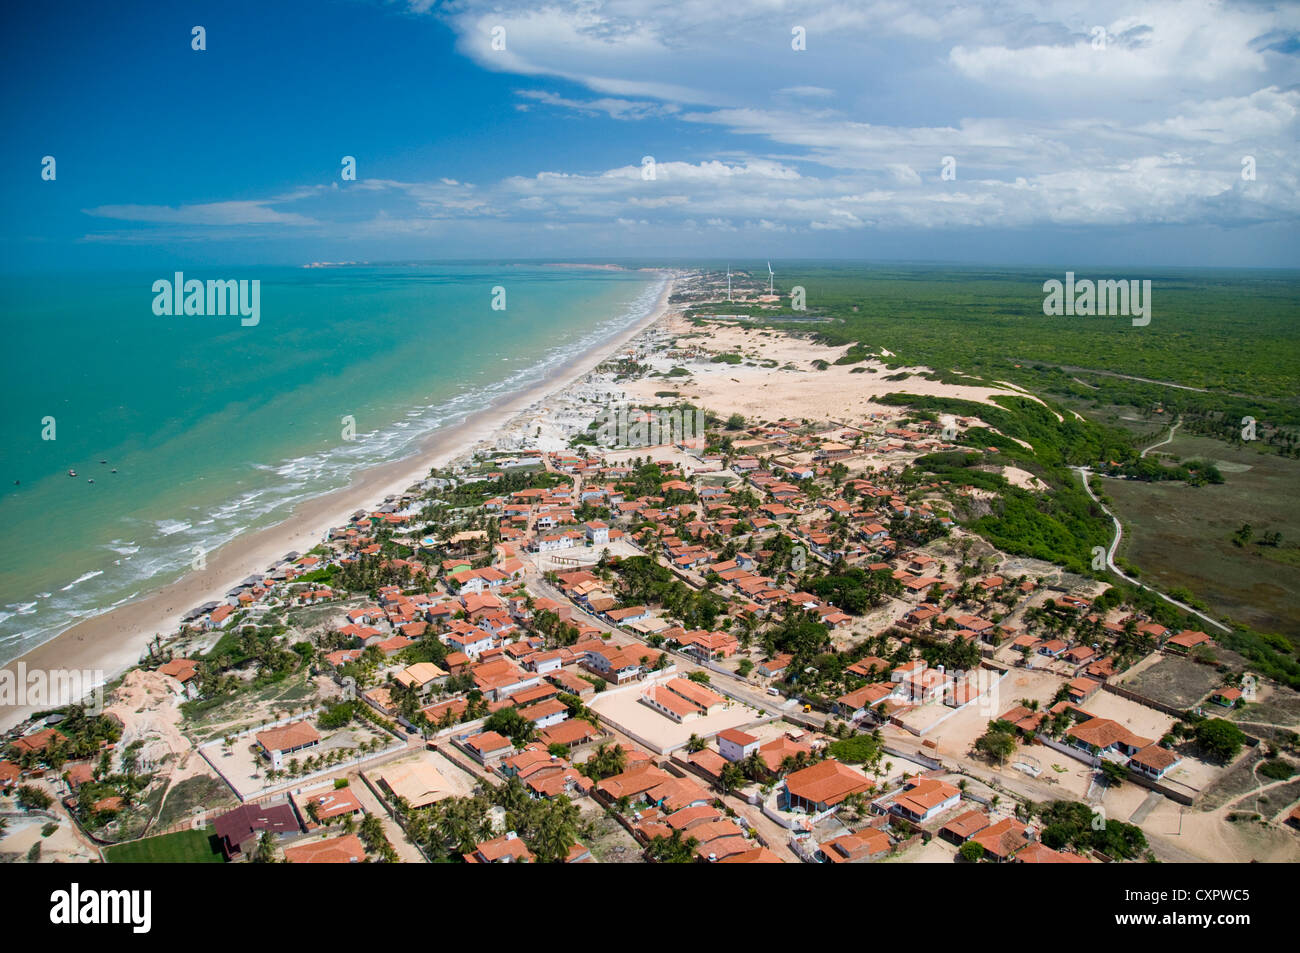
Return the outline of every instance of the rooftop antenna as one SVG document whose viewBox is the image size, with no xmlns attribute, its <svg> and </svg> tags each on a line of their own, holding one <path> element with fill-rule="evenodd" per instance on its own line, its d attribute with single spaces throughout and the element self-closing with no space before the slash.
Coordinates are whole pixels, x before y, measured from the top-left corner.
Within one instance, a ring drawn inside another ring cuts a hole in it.
<svg viewBox="0 0 1300 953">
<path fill-rule="evenodd" d="M 729 265 L 727 270 L 728 290 L 728 302 L 732 301 L 731 276 L 731 271 Z"/>
<path fill-rule="evenodd" d="M 769 273 L 769 295 L 773 295 L 773 286 L 774 274 L 770 265 L 770 261 L 768 261 L 767 266 Z"/>
</svg>

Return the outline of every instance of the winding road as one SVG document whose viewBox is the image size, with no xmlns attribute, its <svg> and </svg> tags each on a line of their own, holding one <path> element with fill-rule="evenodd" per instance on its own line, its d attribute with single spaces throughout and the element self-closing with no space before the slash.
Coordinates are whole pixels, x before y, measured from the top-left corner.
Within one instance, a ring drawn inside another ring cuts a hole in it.
<svg viewBox="0 0 1300 953">
<path fill-rule="evenodd" d="M 1174 437 L 1174 433 L 1181 422 L 1181 417 L 1171 425 L 1169 435 L 1163 440 L 1149 446 L 1141 451 L 1140 458 L 1145 458 L 1148 452 L 1158 447 L 1171 443 Z"/>
<path fill-rule="evenodd" d="M 1122 525 L 1118 519 L 1100 500 L 1094 493 L 1089 483 L 1090 467 L 1070 467 L 1079 473 L 1085 490 L 1089 496 L 1113 521 L 1115 528 L 1115 536 L 1106 554 L 1107 568 L 1120 578 L 1133 585 L 1151 592 L 1178 608 L 1199 618 L 1223 632 L 1229 633 L 1233 631 L 1227 626 L 1191 607 L 1174 599 L 1160 591 L 1144 584 L 1122 572 L 1114 563 L 1114 557 L 1122 539 Z"/>
</svg>

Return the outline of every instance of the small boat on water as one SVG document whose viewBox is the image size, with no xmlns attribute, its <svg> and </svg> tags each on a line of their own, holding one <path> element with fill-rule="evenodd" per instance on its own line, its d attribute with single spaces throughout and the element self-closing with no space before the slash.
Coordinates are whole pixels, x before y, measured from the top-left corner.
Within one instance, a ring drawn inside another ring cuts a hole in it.
<svg viewBox="0 0 1300 953">
<path fill-rule="evenodd" d="M 74 477 L 74 479 L 77 475 L 76 471 L 73 469 L 69 469 L 68 472 L 68 476 L 70 477 Z"/>
<path fill-rule="evenodd" d="M 94 479 L 90 479 L 89 478 L 88 483 L 92 484 L 95 482 Z"/>
</svg>

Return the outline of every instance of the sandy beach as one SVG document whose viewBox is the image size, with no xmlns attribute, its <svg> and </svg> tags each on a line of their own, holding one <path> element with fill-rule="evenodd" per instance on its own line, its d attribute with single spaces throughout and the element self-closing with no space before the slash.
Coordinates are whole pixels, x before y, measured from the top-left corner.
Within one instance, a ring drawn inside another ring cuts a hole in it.
<svg viewBox="0 0 1300 953">
<path fill-rule="evenodd" d="M 263 573 L 289 551 L 305 551 L 320 543 L 329 529 L 342 524 L 357 510 L 376 507 L 385 497 L 401 493 L 425 478 L 431 468 L 445 466 L 471 454 L 521 417 L 533 414 L 660 320 L 666 315 L 673 284 L 671 274 L 657 302 L 644 318 L 587 350 L 531 388 L 505 397 L 487 410 L 430 434 L 415 456 L 359 471 L 347 487 L 304 501 L 284 521 L 235 539 L 207 556 L 207 569 L 191 572 L 137 600 L 80 622 L 0 668 L 16 673 L 18 664 L 24 662 L 27 672 L 61 670 L 101 673 L 103 682 L 109 682 L 139 662 L 142 653 L 155 634 L 167 639 L 176 634 L 183 614 L 194 606 L 220 599 L 246 576 Z M 33 706 L 13 705 L 0 712 L 0 731 L 20 723 L 35 710 Z"/>
</svg>

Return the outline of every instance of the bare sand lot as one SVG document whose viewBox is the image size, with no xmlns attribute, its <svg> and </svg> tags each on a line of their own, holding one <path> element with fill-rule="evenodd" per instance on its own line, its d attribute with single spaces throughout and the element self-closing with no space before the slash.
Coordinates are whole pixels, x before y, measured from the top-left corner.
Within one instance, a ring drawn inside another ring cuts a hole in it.
<svg viewBox="0 0 1300 953">
<path fill-rule="evenodd" d="M 57 821 L 57 830 L 48 836 L 42 836 L 45 825 L 52 823 L 49 818 L 37 815 L 10 820 L 0 844 L 0 862 L 10 861 L 25 858 L 36 844 L 40 845 L 39 861 L 43 863 L 81 863 L 94 862 L 100 859 L 98 852 L 80 840 L 71 821 L 64 817 Z"/>
<path fill-rule="evenodd" d="M 1001 706 L 1000 714 L 1022 703 L 1022 700 L 1038 701 L 1042 707 L 1050 707 L 1050 703 L 1062 683 L 1061 676 L 1043 669 L 1032 669 L 1014 668 L 1008 676 L 999 685 L 997 691 Z"/>
<path fill-rule="evenodd" d="M 990 720 L 1003 712 L 997 711 L 991 714 L 977 702 L 963 709 L 923 736 L 924 741 L 933 743 L 935 747 L 931 752 L 936 756 L 952 755 L 959 756 L 967 754 L 973 747 L 974 743 L 987 729 Z M 925 708 L 934 709 L 946 707 L 933 705 Z M 923 738 L 916 738 L 918 744 Z"/>
<path fill-rule="evenodd" d="M 668 379 L 648 377 L 625 386 L 630 398 L 647 407 L 663 402 L 653 394 L 668 387 L 678 390 L 682 398 L 708 408 L 740 413 L 753 420 L 858 418 L 873 412 L 896 413 L 898 409 L 875 403 L 873 399 L 895 391 L 930 396 L 946 396 L 987 404 L 995 394 L 1030 396 L 1013 387 L 952 385 L 926 379 L 927 368 L 889 369 L 876 360 L 849 365 L 834 365 L 848 348 L 833 348 L 814 343 L 812 339 L 739 326 L 710 324 L 708 338 L 692 338 L 679 343 L 706 347 L 710 355 L 690 361 L 662 359 L 662 372 L 675 365 L 686 368 L 692 376 Z M 662 326 L 685 334 L 696 330 L 687 322 L 673 315 Z M 712 362 L 712 354 L 740 354 L 744 360 L 739 364 Z M 815 368 L 813 361 L 823 361 L 830 365 L 822 371 Z"/>
<path fill-rule="evenodd" d="M 1294 831 L 1274 826 L 1266 826 L 1249 820 L 1233 822 L 1226 819 L 1227 812 L 1223 810 L 1210 813 L 1199 813 L 1164 798 L 1143 823 L 1143 827 L 1153 839 L 1158 838 L 1185 852 L 1212 863 L 1295 863 L 1300 862 L 1300 838 Z"/>
<path fill-rule="evenodd" d="M 1224 766 L 1208 763 L 1193 757 L 1184 755 L 1180 763 L 1166 772 L 1165 779 L 1186 785 L 1194 790 L 1201 791 L 1207 788 L 1224 773 Z"/>
<path fill-rule="evenodd" d="M 293 777 L 283 777 L 274 781 L 269 780 L 267 773 L 271 763 L 257 749 L 254 732 L 239 737 L 227 748 L 221 740 L 210 742 L 202 748 L 202 753 L 209 762 L 236 791 L 242 801 L 257 796 L 264 791 L 293 786 Z M 324 732 L 319 743 L 284 758 L 286 771 L 292 762 L 305 763 L 307 759 L 327 756 L 333 749 L 353 752 L 348 759 L 337 763 L 337 772 L 341 774 L 355 761 L 360 746 L 369 740 L 377 738 L 390 746 L 401 744 L 389 735 L 362 725 L 353 725 L 331 732 Z"/>
<path fill-rule="evenodd" d="M 1168 732 L 1176 720 L 1163 713 L 1110 693 L 1102 691 L 1092 696 L 1084 705 L 1084 709 L 1095 716 L 1114 720 L 1136 734 L 1156 742 Z"/>
<path fill-rule="evenodd" d="M 377 768 L 365 771 L 367 777 L 377 784 L 380 776 L 419 762 L 429 765 L 437 771 L 447 784 L 447 797 L 466 797 L 472 795 L 479 782 L 478 778 L 460 767 L 442 753 L 427 749 L 422 749 L 410 757 L 389 761 Z"/>
<path fill-rule="evenodd" d="M 883 858 L 878 862 L 887 863 L 915 863 L 950 864 L 956 862 L 958 848 L 946 841 L 936 837 L 924 844 L 917 844 L 898 854 Z"/>
<path fill-rule="evenodd" d="M 1144 660 L 1124 674 L 1118 683 L 1123 687 L 1159 702 L 1180 709 L 1190 708 L 1211 690 L 1221 684 L 1222 678 L 1214 666 L 1203 665 L 1184 657 L 1172 656 L 1154 656 Z"/>
<path fill-rule="evenodd" d="M 1004 777 L 1008 777 L 1008 772 L 1027 777 L 1031 775 L 1014 767 L 1017 763 L 1035 767 L 1040 771 L 1036 778 L 1038 783 L 1053 786 L 1055 796 L 1084 800 L 1092 786 L 1095 772 L 1087 765 L 1063 753 L 1040 743 L 1021 744 L 1000 773 Z"/>
<path fill-rule="evenodd" d="M 694 718 L 678 723 L 640 701 L 643 691 L 649 687 L 649 682 L 626 691 L 601 693 L 587 703 L 602 719 L 635 740 L 639 739 L 657 753 L 665 754 L 685 744 L 693 733 L 702 738 L 710 738 L 725 729 L 738 727 L 763 716 L 758 710 L 732 700 L 725 709 L 704 717 Z"/>
<path fill-rule="evenodd" d="M 579 545 L 541 553 L 525 554 L 541 572 L 554 570 L 562 573 L 574 571 L 578 567 L 592 565 L 599 561 L 602 551 L 608 549 L 610 556 L 624 558 L 641 555 L 641 551 L 634 546 L 622 540 L 614 540 L 607 544 L 596 546 Z"/>
</svg>

